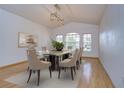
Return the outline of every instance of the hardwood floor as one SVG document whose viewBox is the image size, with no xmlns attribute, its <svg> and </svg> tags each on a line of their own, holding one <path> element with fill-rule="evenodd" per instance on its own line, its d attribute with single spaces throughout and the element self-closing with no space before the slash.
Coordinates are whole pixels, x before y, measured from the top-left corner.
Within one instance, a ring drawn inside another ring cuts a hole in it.
<svg viewBox="0 0 124 93">
<path fill-rule="evenodd" d="M 104 69 L 102 65 L 98 59 L 92 58 L 82 58 L 86 61 L 83 63 L 83 67 L 81 68 L 82 72 L 82 75 L 80 79 L 78 87 L 81 88 L 112 88 L 113 86 L 113 85 L 110 79 Z"/>
<path fill-rule="evenodd" d="M 98 59 L 94 58 L 84 58 L 82 59 L 86 61 L 81 64 L 83 64 L 81 68 L 80 68 L 82 73 L 81 74 L 81 75 L 78 86 L 76 87 L 81 88 L 102 88 L 100 87 L 105 88 L 109 88 L 113 87 L 112 83 L 105 71 Z M 15 75 L 26 70 L 27 68 L 27 63 L 23 63 L 18 65 L 17 65 L 6 68 L 0 69 L 0 87 L 3 88 L 17 88 L 21 86 L 19 86 L 14 84 L 6 81 L 4 80 L 7 78 Z"/>
<path fill-rule="evenodd" d="M 6 68 L 1 68 L 0 71 L 0 88 L 19 88 L 21 87 L 17 85 L 6 81 L 4 80 L 7 78 L 15 75 L 26 70 L 27 68 L 27 63 L 24 63 L 16 65 L 10 67 L 10 66 Z"/>
</svg>

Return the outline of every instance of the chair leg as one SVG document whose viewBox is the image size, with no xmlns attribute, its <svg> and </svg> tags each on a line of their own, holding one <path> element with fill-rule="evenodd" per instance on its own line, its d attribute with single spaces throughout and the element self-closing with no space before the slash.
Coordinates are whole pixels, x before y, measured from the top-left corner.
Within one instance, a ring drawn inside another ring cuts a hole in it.
<svg viewBox="0 0 124 93">
<path fill-rule="evenodd" d="M 40 77 L 40 70 L 37 70 L 38 78 L 37 86 L 38 85 L 39 87 Z"/>
<path fill-rule="evenodd" d="M 78 70 L 80 66 L 80 62 L 78 60 L 76 64 L 77 70 Z"/>
<path fill-rule="evenodd" d="M 50 68 L 49 66 L 50 77 L 51 79 L 52 75 L 51 66 Z"/>
<path fill-rule="evenodd" d="M 75 66 L 73 67 L 75 74 L 76 76 L 76 70 Z"/>
<path fill-rule="evenodd" d="M 27 82 L 28 83 L 30 79 L 32 72 L 32 70 L 29 71 L 29 76 Z"/>
<path fill-rule="evenodd" d="M 60 78 L 61 68 L 60 66 L 59 69 L 58 80 Z"/>
<path fill-rule="evenodd" d="M 66 72 L 66 67 L 64 67 L 64 71 Z"/>
<path fill-rule="evenodd" d="M 73 73 L 73 67 L 71 67 L 71 72 L 72 80 L 74 80 Z"/>
<path fill-rule="evenodd" d="M 79 69 L 78 66 L 79 65 L 76 65 L 77 71 Z"/>
</svg>

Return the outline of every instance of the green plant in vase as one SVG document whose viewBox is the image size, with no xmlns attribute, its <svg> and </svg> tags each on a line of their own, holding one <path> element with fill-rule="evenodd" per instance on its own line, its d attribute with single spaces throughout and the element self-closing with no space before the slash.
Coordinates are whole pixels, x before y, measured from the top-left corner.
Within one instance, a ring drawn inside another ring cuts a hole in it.
<svg viewBox="0 0 124 93">
<path fill-rule="evenodd" d="M 59 42 L 55 40 L 52 40 L 52 46 L 58 51 L 62 51 L 62 50 L 64 46 L 63 42 Z"/>
</svg>

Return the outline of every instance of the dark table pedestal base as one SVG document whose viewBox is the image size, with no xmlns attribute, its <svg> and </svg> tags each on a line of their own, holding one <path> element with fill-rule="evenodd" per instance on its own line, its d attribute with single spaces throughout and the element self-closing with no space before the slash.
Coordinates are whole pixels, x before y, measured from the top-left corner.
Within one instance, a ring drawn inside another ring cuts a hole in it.
<svg viewBox="0 0 124 93">
<path fill-rule="evenodd" d="M 58 70 L 59 64 L 59 60 L 60 60 L 58 56 L 52 55 L 50 55 L 49 58 L 51 60 L 49 60 L 51 63 L 51 67 L 52 71 L 57 70 Z M 62 60 L 67 59 L 69 56 L 69 52 L 68 54 L 64 54 L 62 57 Z"/>
</svg>

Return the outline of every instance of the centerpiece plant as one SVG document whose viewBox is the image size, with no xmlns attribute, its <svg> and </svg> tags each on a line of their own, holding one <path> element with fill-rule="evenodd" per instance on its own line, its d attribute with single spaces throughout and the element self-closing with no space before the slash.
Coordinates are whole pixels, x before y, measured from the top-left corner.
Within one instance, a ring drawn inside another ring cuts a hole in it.
<svg viewBox="0 0 124 93">
<path fill-rule="evenodd" d="M 52 40 L 52 46 L 58 51 L 62 51 L 62 50 L 64 47 L 64 43 L 63 42 L 59 42 L 55 40 Z"/>
</svg>

